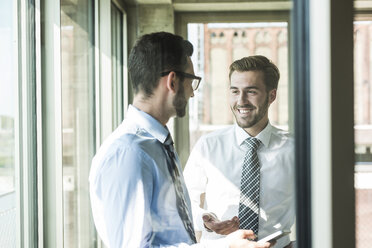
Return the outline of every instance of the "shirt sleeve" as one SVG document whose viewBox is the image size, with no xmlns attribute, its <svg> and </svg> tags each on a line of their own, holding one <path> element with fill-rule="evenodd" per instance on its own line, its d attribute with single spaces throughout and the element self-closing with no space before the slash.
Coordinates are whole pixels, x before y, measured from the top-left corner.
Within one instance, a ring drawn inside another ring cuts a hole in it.
<svg viewBox="0 0 372 248">
<path fill-rule="evenodd" d="M 104 162 L 103 169 L 100 179 L 101 185 L 100 197 L 102 201 L 104 212 L 104 223 L 107 235 L 106 240 L 108 247 L 123 247 L 183 248 L 228 248 L 227 239 L 214 240 L 204 244 L 199 243 L 191 245 L 184 243 L 177 243 L 170 245 L 153 246 L 151 243 L 152 238 L 151 203 L 154 181 L 153 173 L 155 173 L 152 167 L 153 163 L 151 158 L 145 153 L 135 148 L 120 150 Z"/>
<path fill-rule="evenodd" d="M 194 226 L 196 231 L 200 231 L 205 230 L 204 224 L 202 219 L 202 215 L 207 212 L 207 211 L 200 207 L 200 202 L 201 202 L 200 198 L 203 193 L 205 193 L 207 182 L 207 176 L 204 169 L 203 164 L 203 160 L 201 154 L 203 154 L 202 145 L 202 140 L 199 140 L 194 147 L 191 153 L 187 162 L 183 173 L 185 181 L 190 197 L 192 208 Z"/>
<path fill-rule="evenodd" d="M 108 247 L 148 247 L 150 243 L 152 234 L 151 211 L 151 203 L 153 188 L 153 172 L 151 159 L 140 149 L 132 147 L 118 150 L 106 159 L 103 163 L 98 182 L 98 188 L 97 195 L 100 199 L 100 204 L 102 204 L 103 216 L 102 221 L 105 228 L 104 232 L 106 236 L 103 239 Z"/>
</svg>

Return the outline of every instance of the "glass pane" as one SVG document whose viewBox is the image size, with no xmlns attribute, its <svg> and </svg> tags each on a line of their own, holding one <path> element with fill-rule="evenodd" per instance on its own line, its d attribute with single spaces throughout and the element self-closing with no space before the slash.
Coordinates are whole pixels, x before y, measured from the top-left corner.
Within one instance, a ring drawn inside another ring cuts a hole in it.
<svg viewBox="0 0 372 248">
<path fill-rule="evenodd" d="M 280 73 L 280 81 L 277 92 L 277 98 L 269 108 L 269 117 L 271 124 L 282 129 L 288 130 L 288 62 L 287 23 L 283 22 L 271 23 L 229 23 L 190 24 L 188 26 L 188 39 L 193 42 L 195 50 L 193 57 L 193 61 L 196 75 L 200 75 L 203 79 L 194 97 L 190 99 L 189 105 L 190 125 L 190 150 L 201 135 L 224 127 L 234 123 L 235 119 L 230 109 L 229 100 L 229 87 L 228 68 L 232 62 L 243 57 L 253 55 L 263 55 L 270 59 L 278 66 Z"/>
<path fill-rule="evenodd" d="M 244 155 L 236 152 L 240 148 L 228 148 L 226 144 L 235 147 L 231 138 L 235 133 L 228 133 L 236 121 L 230 106 L 231 95 L 230 91 L 229 67 L 235 61 L 247 56 L 258 55 L 263 55 L 273 62 L 281 72 L 275 100 L 268 108 L 268 117 L 272 126 L 288 131 L 290 118 L 288 100 L 290 91 L 288 73 L 289 68 L 288 53 L 288 22 L 255 22 L 251 23 L 189 23 L 187 28 L 188 32 L 188 38 L 194 45 L 193 61 L 195 74 L 203 78 L 201 83 L 193 98 L 189 99 L 189 122 L 190 152 L 194 148 L 196 143 L 202 135 L 225 128 L 229 131 L 218 132 L 202 141 L 190 157 L 191 162 L 186 165 L 185 171 L 186 175 L 185 180 L 188 185 L 191 197 L 195 199 L 199 192 L 203 192 L 200 196 L 201 202 L 199 206 L 208 212 L 215 210 L 215 214 L 222 220 L 228 220 L 238 213 L 240 188 L 240 170 L 235 170 L 241 166 L 237 162 L 244 159 Z M 271 165 L 270 170 L 276 166 L 280 178 L 277 182 L 264 183 L 265 178 L 271 177 L 266 169 L 260 171 L 263 186 L 260 190 L 260 197 L 265 198 L 264 194 L 278 194 L 281 200 L 272 204 L 287 205 L 283 209 L 274 213 L 273 208 L 260 201 L 260 216 L 264 221 L 260 224 L 259 239 L 277 230 L 291 229 L 290 240 L 296 240 L 294 218 L 295 214 L 294 167 L 293 157 L 289 156 L 282 160 L 286 148 L 293 150 L 291 145 L 283 139 L 284 142 L 269 141 L 272 146 L 278 147 L 269 151 L 278 153 L 272 156 L 271 162 L 265 160 L 264 169 Z M 204 234 L 206 240 L 213 237 L 204 231 L 197 233 L 202 243 Z M 289 240 L 287 237 L 278 241 L 280 248 L 288 244 Z M 190 179 L 192 173 L 200 172 L 203 176 Z M 287 194 L 277 191 L 280 187 L 285 187 Z M 266 218 L 266 209 L 271 216 Z M 284 177 L 282 172 L 286 167 L 286 174 Z M 190 171 L 186 171 L 188 166 L 192 166 Z M 229 188 L 223 192 L 222 187 Z M 227 163 L 232 167 L 223 166 Z M 219 159 L 213 160 L 214 155 Z M 197 158 L 200 162 L 193 161 Z M 263 108 L 262 104 L 257 108 Z"/>
<path fill-rule="evenodd" d="M 111 17 L 112 49 L 112 74 L 113 92 L 114 100 L 113 98 L 114 108 L 114 124 L 119 125 L 123 119 L 123 105 L 124 107 L 123 98 L 123 15 L 121 11 L 113 4 L 111 4 Z"/>
<path fill-rule="evenodd" d="M 62 115 L 63 137 L 63 181 L 64 203 L 64 247 L 92 247 L 95 242 L 94 228 L 90 211 L 89 198 L 88 175 L 91 161 L 94 151 L 94 76 L 93 65 L 94 61 L 93 52 L 93 11 L 91 1 L 85 0 L 78 0 L 74 1 L 61 1 L 61 32 L 62 86 Z"/>
<path fill-rule="evenodd" d="M 14 21 L 16 11 L 14 11 L 14 1 L 10 0 L 0 1 L 0 72 L 1 76 L 0 85 L 0 247 L 16 247 L 16 208 L 15 185 L 14 155 L 15 149 L 14 127 L 15 113 L 15 101 L 16 97 L 15 93 L 16 79 L 16 70 L 14 58 L 17 56 L 15 39 L 16 35 L 16 27 Z"/>
<path fill-rule="evenodd" d="M 360 21 L 354 22 L 354 106 L 355 138 L 355 152 L 356 156 L 355 175 L 356 215 L 356 248 L 365 248 L 370 247 L 372 240 L 372 151 L 371 152 L 372 144 L 372 19 L 370 20 Z"/>
</svg>

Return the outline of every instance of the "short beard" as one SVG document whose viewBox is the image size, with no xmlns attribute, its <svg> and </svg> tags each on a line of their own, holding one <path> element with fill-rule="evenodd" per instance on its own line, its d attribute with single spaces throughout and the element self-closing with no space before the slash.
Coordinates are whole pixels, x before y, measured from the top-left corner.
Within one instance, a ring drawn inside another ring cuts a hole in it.
<svg viewBox="0 0 372 248">
<path fill-rule="evenodd" d="M 240 122 L 236 116 L 234 110 L 233 112 L 238 125 L 242 128 L 250 128 L 255 125 L 267 114 L 269 102 L 269 96 L 267 96 L 264 103 L 260 106 L 259 107 L 259 112 L 254 116 L 253 120 L 249 121 L 248 123 L 244 123 Z"/>
<path fill-rule="evenodd" d="M 183 84 L 180 84 L 179 90 L 178 91 L 173 101 L 173 105 L 176 111 L 176 116 L 179 117 L 184 117 L 186 113 L 187 100 L 186 99 Z"/>
</svg>

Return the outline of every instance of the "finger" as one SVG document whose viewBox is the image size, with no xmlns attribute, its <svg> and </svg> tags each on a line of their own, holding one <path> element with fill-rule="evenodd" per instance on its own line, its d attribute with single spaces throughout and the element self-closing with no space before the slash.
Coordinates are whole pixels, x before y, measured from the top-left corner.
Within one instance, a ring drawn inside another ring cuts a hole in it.
<svg viewBox="0 0 372 248">
<path fill-rule="evenodd" d="M 241 238 L 248 239 L 252 239 L 252 240 L 256 238 L 256 236 L 252 230 L 238 230 L 240 231 L 239 233 Z"/>
<path fill-rule="evenodd" d="M 233 222 L 234 220 L 235 224 L 236 222 L 239 227 L 240 223 L 240 219 L 236 216 L 235 215 L 232 219 Z"/>
<path fill-rule="evenodd" d="M 210 215 L 206 214 L 202 216 L 202 218 L 204 222 L 208 222 L 212 219 Z"/>
</svg>

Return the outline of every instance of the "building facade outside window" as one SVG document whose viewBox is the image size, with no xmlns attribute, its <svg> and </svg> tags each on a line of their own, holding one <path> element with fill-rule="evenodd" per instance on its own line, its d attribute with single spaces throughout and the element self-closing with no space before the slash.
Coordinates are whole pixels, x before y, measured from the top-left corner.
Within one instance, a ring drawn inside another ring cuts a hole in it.
<svg viewBox="0 0 372 248">
<path fill-rule="evenodd" d="M 371 207 L 372 203 L 372 20 L 354 21 L 354 107 L 355 139 L 355 155 L 356 160 L 355 171 L 355 186 L 356 208 L 356 248 L 365 248 L 369 247 L 372 241 L 372 211 Z"/>
</svg>

